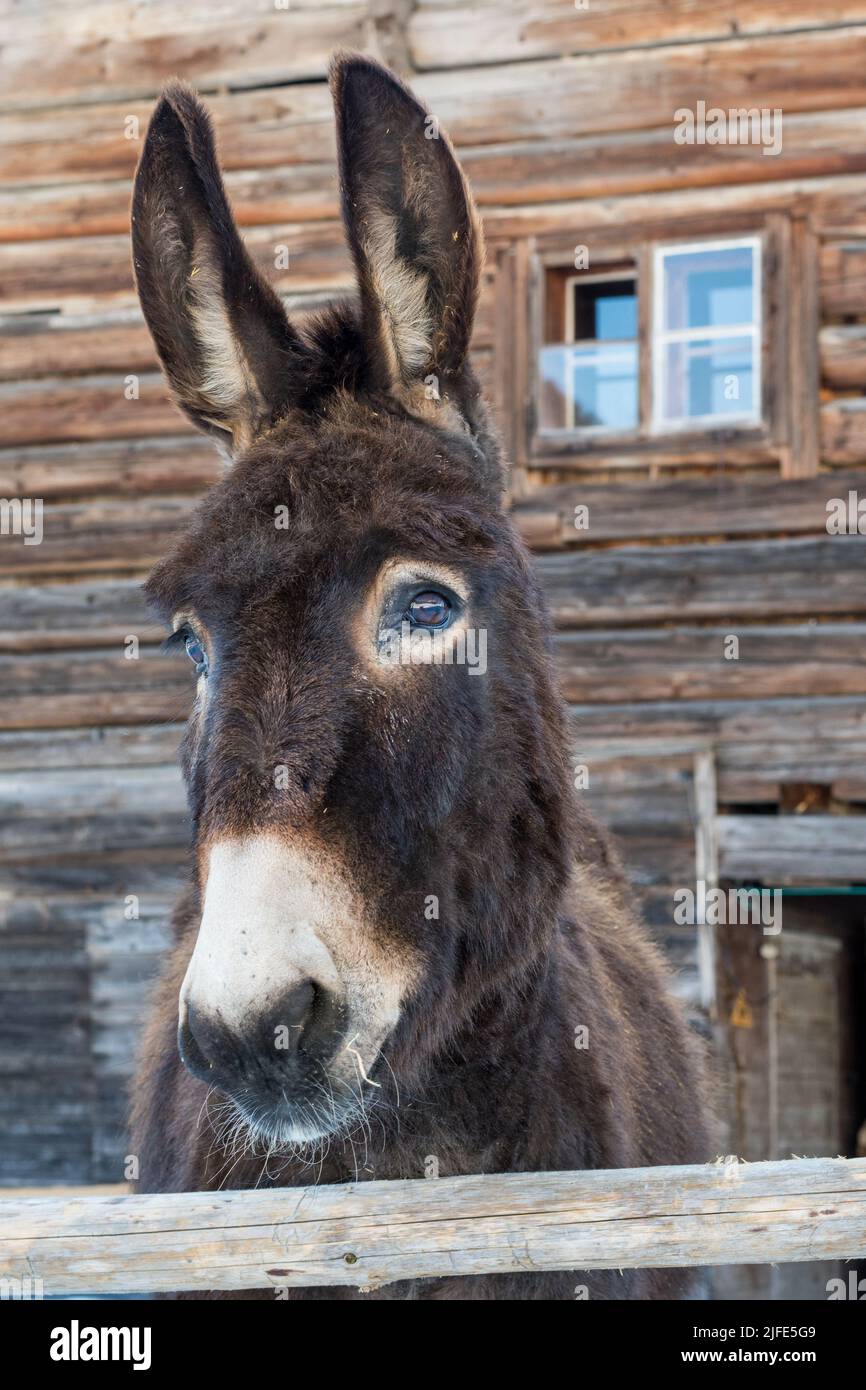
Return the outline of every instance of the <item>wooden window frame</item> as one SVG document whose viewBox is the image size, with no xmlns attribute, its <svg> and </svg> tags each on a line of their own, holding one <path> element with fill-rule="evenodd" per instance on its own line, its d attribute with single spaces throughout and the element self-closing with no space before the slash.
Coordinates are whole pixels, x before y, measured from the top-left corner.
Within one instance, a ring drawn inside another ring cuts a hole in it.
<svg viewBox="0 0 866 1390">
<path fill-rule="evenodd" d="M 526 269 L 515 285 L 524 289 L 516 310 L 516 342 L 513 352 L 514 400 L 523 417 L 511 421 L 516 463 L 523 468 L 599 468 L 722 463 L 747 466 L 783 462 L 790 453 L 797 422 L 792 421 L 789 303 L 792 298 L 792 218 L 782 212 L 753 217 L 700 216 L 675 226 L 649 223 L 622 230 L 621 237 L 592 249 L 591 276 L 635 267 L 638 291 L 639 425 L 637 430 L 586 429 L 539 431 L 539 351 L 544 342 L 545 290 L 548 270 L 574 268 L 574 243 L 564 247 L 562 234 L 529 237 L 515 246 L 517 259 Z M 739 242 L 756 238 L 761 250 L 761 413 L 758 422 L 728 422 L 706 427 L 653 430 L 652 334 L 653 330 L 653 259 L 657 248 L 698 243 Z M 813 461 L 808 458 L 801 472 L 813 471 Z"/>
</svg>

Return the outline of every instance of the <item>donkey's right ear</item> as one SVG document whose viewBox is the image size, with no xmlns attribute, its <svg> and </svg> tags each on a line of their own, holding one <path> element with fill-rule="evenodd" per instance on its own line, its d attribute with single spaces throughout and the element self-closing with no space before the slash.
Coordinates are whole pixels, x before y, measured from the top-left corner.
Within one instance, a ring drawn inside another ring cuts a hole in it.
<svg viewBox="0 0 866 1390">
<path fill-rule="evenodd" d="M 153 113 L 136 175 L 132 208 L 132 239 L 135 276 L 142 308 L 164 369 L 179 404 L 197 426 L 218 436 L 235 456 L 278 416 L 288 397 L 303 354 L 298 337 L 289 323 L 280 299 L 255 268 L 243 244 L 231 212 L 219 170 L 210 115 L 190 87 L 173 81 L 164 91 Z"/>
</svg>

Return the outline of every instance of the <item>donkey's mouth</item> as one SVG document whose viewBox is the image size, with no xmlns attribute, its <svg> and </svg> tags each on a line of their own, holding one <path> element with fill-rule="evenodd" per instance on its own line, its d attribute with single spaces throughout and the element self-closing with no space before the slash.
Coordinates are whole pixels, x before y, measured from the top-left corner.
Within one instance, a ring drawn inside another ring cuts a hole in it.
<svg viewBox="0 0 866 1390">
<path fill-rule="evenodd" d="M 340 1093 L 345 1085 L 331 1086 L 318 1082 L 315 1091 L 307 1090 L 302 1099 L 291 1099 L 285 1095 L 277 1102 L 264 1100 L 251 1090 L 222 1100 L 215 1098 L 209 1107 L 209 1117 L 222 1147 L 231 1148 L 239 1144 L 249 1155 L 296 1154 L 298 1150 L 349 1134 L 365 1121 L 366 1099 L 361 1091 Z"/>
</svg>

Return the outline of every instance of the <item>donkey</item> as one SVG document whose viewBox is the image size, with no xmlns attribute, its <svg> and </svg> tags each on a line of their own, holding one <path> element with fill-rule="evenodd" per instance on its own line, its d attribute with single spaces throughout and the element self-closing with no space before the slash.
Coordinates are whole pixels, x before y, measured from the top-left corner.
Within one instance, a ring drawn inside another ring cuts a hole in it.
<svg viewBox="0 0 866 1390">
<path fill-rule="evenodd" d="M 358 296 L 295 326 L 247 253 L 227 205 L 209 115 L 190 88 L 172 81 L 155 108 L 135 180 L 133 258 L 142 308 L 179 407 L 218 441 L 233 466 L 195 511 L 187 534 L 148 579 L 147 593 L 199 675 L 182 754 L 193 828 L 191 879 L 173 918 L 174 941 L 152 1005 L 133 1094 L 133 1130 L 143 1192 L 423 1177 L 433 1162 L 442 1175 L 689 1163 L 709 1157 L 700 1046 L 667 994 L 661 961 L 633 919 L 617 860 L 591 815 L 575 800 L 563 708 L 554 683 L 546 610 L 527 555 L 503 505 L 502 454 L 467 356 L 484 251 L 478 217 L 450 144 L 408 89 L 375 61 L 344 54 L 332 63 L 343 216 L 357 276 Z M 680 1297 L 688 1290 L 680 1270 L 587 1275 L 530 1273 L 403 1282 L 380 1290 L 379 1298 L 572 1298 L 577 1276 L 595 1298 Z M 305 1289 L 294 1297 L 354 1297 L 355 1290 Z"/>
</svg>

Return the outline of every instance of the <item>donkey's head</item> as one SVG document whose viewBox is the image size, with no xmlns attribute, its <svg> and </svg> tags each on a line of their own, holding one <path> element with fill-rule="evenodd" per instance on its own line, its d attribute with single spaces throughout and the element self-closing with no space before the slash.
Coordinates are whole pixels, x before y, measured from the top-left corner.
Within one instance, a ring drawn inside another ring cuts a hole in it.
<svg viewBox="0 0 866 1390">
<path fill-rule="evenodd" d="M 198 671 L 197 695 L 183 750 L 194 826 L 200 920 L 180 998 L 180 1049 L 188 1069 L 233 1099 L 248 1121 L 278 1142 L 308 1141 L 344 1127 L 364 1102 L 384 1093 L 393 1072 L 424 1069 L 508 979 L 518 953 L 524 966 L 543 945 L 530 934 L 562 886 L 566 768 L 557 743 L 558 708 L 548 683 L 539 605 L 520 545 L 502 511 L 499 455 L 467 356 L 483 253 L 472 200 L 446 138 L 411 94 L 379 65 L 353 56 L 336 61 L 333 73 L 345 226 L 357 270 L 359 298 L 296 328 L 244 249 L 225 197 L 208 116 L 190 89 L 172 84 L 155 111 L 138 171 L 133 208 L 134 265 L 144 312 L 178 403 L 196 424 L 217 436 L 234 465 L 197 510 L 186 538 L 149 580 L 149 592 Z"/>
</svg>

